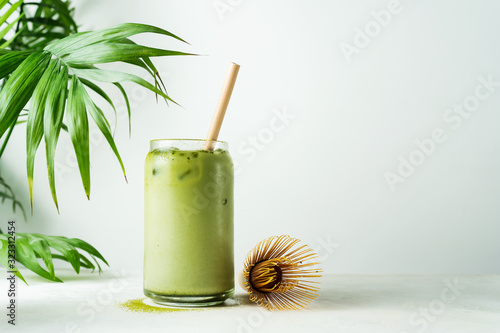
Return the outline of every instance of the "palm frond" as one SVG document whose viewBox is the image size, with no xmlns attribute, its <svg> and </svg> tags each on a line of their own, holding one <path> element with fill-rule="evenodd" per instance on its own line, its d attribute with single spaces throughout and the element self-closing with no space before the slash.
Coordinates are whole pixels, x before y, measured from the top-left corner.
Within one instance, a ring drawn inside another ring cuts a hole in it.
<svg viewBox="0 0 500 333">
<path fill-rule="evenodd" d="M 100 274 L 102 270 L 97 260 L 97 258 L 109 266 L 107 262 L 101 254 L 90 244 L 80 239 L 74 238 L 68 238 L 60 236 L 50 236 L 34 233 L 16 233 L 15 236 L 16 261 L 20 264 L 42 277 L 49 280 L 57 282 L 63 281 L 55 275 L 55 271 L 53 263 L 53 259 L 58 259 L 63 260 L 71 264 L 76 273 L 79 274 L 81 267 L 85 268 L 95 270 L 96 266 L 85 256 L 88 256 L 95 261 Z M 0 234 L 0 263 L 11 271 L 16 271 L 16 276 L 26 283 L 26 280 L 15 266 L 11 266 L 8 260 L 8 247 L 10 234 Z M 45 267 L 40 264 L 39 259 L 41 259 Z M 52 249 L 58 252 L 53 253 Z"/>
<path fill-rule="evenodd" d="M 54 203 L 55 203 L 57 210 L 59 210 L 55 186 L 54 162 L 55 158 L 55 152 L 59 136 L 63 123 L 63 119 L 67 93 L 68 69 L 64 66 L 60 66 L 60 61 L 57 66 L 56 75 L 52 85 L 50 86 L 45 106 L 44 123 L 44 130 L 43 130 L 45 139 L 47 167 L 48 172 L 49 184 Z"/>
<path fill-rule="evenodd" d="M 10 36 L 10 39 L 5 39 L 6 35 L 7 35 L 17 26 L 19 21 L 24 17 L 24 13 L 17 13 L 18 9 L 22 6 L 23 0 L 18 1 L 11 5 L 8 0 L 0 0 L 0 10 L 2 10 L 6 5 L 10 5 L 10 6 L 0 18 L 0 49 L 4 49 L 10 45 L 19 35 L 18 33 L 14 33 L 14 36 Z"/>
<path fill-rule="evenodd" d="M 191 55 L 183 52 L 153 48 L 137 44 L 127 38 L 142 33 L 154 33 L 170 37 L 184 42 L 181 38 L 165 30 L 148 25 L 128 23 L 114 27 L 91 32 L 77 33 L 51 43 L 42 50 L 30 52 L 26 51 L 1 51 L 0 56 L 0 79 L 7 79 L 3 88 L 0 92 L 0 137 L 18 120 L 21 111 L 31 97 L 27 121 L 27 169 L 31 207 L 33 213 L 33 182 L 35 154 L 43 137 L 45 137 L 49 182 L 54 203 L 58 209 L 54 172 L 54 155 L 64 116 L 76 155 L 85 194 L 90 197 L 89 116 L 103 134 L 114 153 L 126 178 L 125 168 L 115 144 L 109 122 L 102 111 L 88 95 L 87 89 L 94 91 L 110 104 L 114 110 L 114 106 L 106 91 L 95 82 L 111 83 L 116 85 L 125 98 L 129 115 L 129 131 L 130 129 L 130 108 L 127 95 L 120 83 L 128 81 L 135 83 L 151 91 L 167 100 L 175 103 L 167 94 L 163 84 L 158 83 L 159 74 L 149 57 L 162 56 Z M 118 71 L 99 69 L 95 64 L 125 61 L 144 70 L 154 79 L 154 85 L 136 75 Z"/>
<path fill-rule="evenodd" d="M 72 76 L 69 91 L 68 98 L 67 115 L 68 129 L 74 148 L 84 188 L 85 193 L 89 199 L 90 197 L 90 170 L 89 147 L 89 130 L 88 119 L 85 107 L 85 103 L 81 95 L 81 89 L 79 81 L 76 76 Z"/>
<path fill-rule="evenodd" d="M 19 1 L 22 2 L 20 9 L 20 17 L 16 27 L 17 35 L 12 46 L 14 50 L 38 50 L 42 49 L 53 41 L 61 39 L 74 33 L 78 32 L 78 28 L 72 17 L 73 10 L 70 1 L 54 0 L 43 0 L 36 2 Z"/>
</svg>

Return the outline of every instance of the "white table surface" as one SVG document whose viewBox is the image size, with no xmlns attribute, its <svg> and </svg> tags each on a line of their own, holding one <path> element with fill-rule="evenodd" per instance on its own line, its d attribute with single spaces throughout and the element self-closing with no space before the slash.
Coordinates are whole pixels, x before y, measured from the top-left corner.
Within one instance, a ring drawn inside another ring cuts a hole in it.
<svg viewBox="0 0 500 333">
<path fill-rule="evenodd" d="M 58 270 L 59 276 L 66 282 L 62 283 L 46 282 L 30 273 L 23 271 L 30 285 L 26 285 L 18 280 L 17 315 L 15 327 L 7 324 L 7 281 L 3 277 L 0 283 L 0 293 L 1 313 L 0 332 L 45 332 L 49 333 L 76 332 L 269 332 L 277 333 L 284 332 L 420 332 L 472 332 L 477 333 L 500 332 L 500 275 L 463 276 L 365 276 L 325 275 L 322 280 L 320 297 L 306 309 L 298 311 L 270 312 L 249 302 L 244 292 L 238 286 L 234 298 L 224 306 L 195 311 L 163 313 L 143 313 L 127 312 L 116 305 L 121 302 L 143 297 L 141 272 L 106 270 L 101 277 L 96 273 L 82 272 L 78 277 L 69 270 Z"/>
</svg>

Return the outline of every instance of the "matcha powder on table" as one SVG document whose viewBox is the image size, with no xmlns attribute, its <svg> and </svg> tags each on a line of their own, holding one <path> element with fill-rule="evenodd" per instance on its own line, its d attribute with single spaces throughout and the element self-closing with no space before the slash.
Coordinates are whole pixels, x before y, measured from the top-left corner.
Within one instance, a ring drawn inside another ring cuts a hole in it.
<svg viewBox="0 0 500 333">
<path fill-rule="evenodd" d="M 118 307 L 122 309 L 130 312 L 145 313 L 167 313 L 174 312 L 195 311 L 200 311 L 200 309 L 175 308 L 159 307 L 149 305 L 144 303 L 145 298 L 140 298 L 138 299 L 134 299 L 119 303 Z"/>
</svg>

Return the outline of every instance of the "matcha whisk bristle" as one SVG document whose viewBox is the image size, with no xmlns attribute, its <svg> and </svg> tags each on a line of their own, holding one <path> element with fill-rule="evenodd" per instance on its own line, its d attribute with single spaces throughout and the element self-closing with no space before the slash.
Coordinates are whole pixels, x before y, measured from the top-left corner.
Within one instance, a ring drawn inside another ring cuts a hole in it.
<svg viewBox="0 0 500 333">
<path fill-rule="evenodd" d="M 244 263 L 244 268 L 242 274 L 242 286 L 250 295 L 250 300 L 271 310 L 294 310 L 303 308 L 312 302 L 318 297 L 319 288 L 317 280 L 321 275 L 322 270 L 316 260 L 318 256 L 313 250 L 306 245 L 299 245 L 300 240 L 283 235 L 270 237 L 260 242 L 248 253 Z"/>
</svg>

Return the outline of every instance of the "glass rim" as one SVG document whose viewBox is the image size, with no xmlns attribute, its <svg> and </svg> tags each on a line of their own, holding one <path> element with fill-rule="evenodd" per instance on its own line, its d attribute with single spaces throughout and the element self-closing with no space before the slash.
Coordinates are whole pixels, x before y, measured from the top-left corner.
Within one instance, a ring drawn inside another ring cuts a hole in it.
<svg viewBox="0 0 500 333">
<path fill-rule="evenodd" d="M 150 143 L 154 142 L 167 141 L 184 141 L 199 142 L 203 142 L 207 141 L 211 142 L 224 144 L 228 144 L 228 142 L 219 140 L 215 140 L 197 139 L 192 139 L 174 138 L 168 138 L 166 139 L 154 139 L 150 140 Z"/>
</svg>

